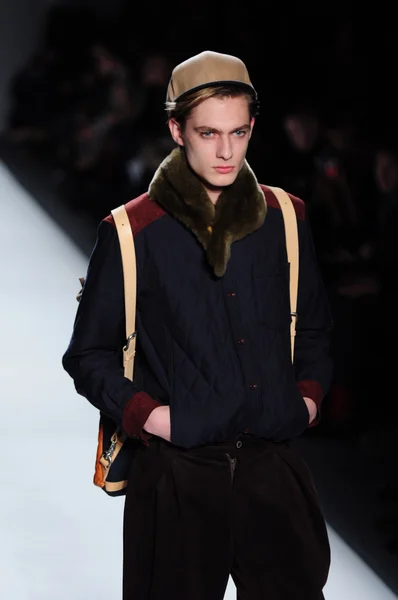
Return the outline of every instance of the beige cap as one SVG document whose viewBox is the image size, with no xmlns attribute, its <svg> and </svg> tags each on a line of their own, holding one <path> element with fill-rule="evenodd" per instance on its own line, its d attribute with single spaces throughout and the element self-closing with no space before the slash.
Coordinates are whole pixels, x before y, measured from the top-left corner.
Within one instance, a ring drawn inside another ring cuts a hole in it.
<svg viewBox="0 0 398 600">
<path fill-rule="evenodd" d="M 205 51 L 186 60 L 175 67 L 172 73 L 167 92 L 167 102 L 175 101 L 180 98 L 185 94 L 192 91 L 211 86 L 227 84 L 236 84 L 240 86 L 247 87 L 248 91 L 256 97 L 256 92 L 250 80 L 248 72 L 245 65 L 242 60 L 234 56 L 210 51 Z"/>
</svg>

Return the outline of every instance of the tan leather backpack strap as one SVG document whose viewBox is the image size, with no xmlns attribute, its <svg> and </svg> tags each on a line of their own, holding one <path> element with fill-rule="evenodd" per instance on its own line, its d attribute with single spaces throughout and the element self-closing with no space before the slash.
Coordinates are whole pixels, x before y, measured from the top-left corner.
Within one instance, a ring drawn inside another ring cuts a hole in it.
<svg viewBox="0 0 398 600">
<path fill-rule="evenodd" d="M 294 350 L 297 319 L 297 301 L 299 273 L 299 253 L 298 230 L 296 214 L 293 203 L 289 196 L 282 188 L 267 186 L 275 195 L 280 205 L 282 211 L 285 227 L 286 244 L 288 261 L 290 265 L 290 295 L 291 315 L 292 319 L 291 324 L 291 340 L 292 362 L 294 361 Z"/>
<path fill-rule="evenodd" d="M 135 326 L 136 314 L 137 278 L 136 269 L 136 260 L 134 238 L 129 219 L 124 204 L 111 211 L 116 227 L 120 244 L 123 268 L 125 307 L 126 343 L 123 350 L 124 374 L 126 378 L 133 380 L 134 360 L 136 349 L 136 331 Z"/>
</svg>

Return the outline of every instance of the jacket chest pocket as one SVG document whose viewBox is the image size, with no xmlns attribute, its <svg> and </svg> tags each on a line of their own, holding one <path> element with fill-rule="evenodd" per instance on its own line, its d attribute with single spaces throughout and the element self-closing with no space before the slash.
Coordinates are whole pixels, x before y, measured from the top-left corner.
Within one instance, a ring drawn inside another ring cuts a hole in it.
<svg viewBox="0 0 398 600">
<path fill-rule="evenodd" d="M 290 327 L 291 321 L 290 296 L 289 289 L 289 265 L 285 264 L 274 273 L 264 274 L 254 273 L 254 291 L 257 316 L 260 323 L 270 329 L 277 330 L 284 330 Z"/>
</svg>

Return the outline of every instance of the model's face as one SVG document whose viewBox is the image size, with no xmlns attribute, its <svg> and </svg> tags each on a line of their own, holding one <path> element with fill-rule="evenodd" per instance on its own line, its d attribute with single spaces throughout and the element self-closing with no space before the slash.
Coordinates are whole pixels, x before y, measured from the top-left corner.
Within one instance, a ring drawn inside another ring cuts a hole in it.
<svg viewBox="0 0 398 600">
<path fill-rule="evenodd" d="M 188 162 L 193 170 L 201 179 L 212 201 L 216 202 L 223 188 L 232 184 L 235 180 L 244 163 L 248 145 L 255 119 L 250 119 L 248 101 L 245 95 L 233 98 L 227 97 L 223 98 L 217 97 L 210 98 L 205 100 L 193 110 L 185 125 L 183 132 L 178 123 L 172 119 L 169 123 L 170 130 L 175 143 L 184 146 Z"/>
</svg>

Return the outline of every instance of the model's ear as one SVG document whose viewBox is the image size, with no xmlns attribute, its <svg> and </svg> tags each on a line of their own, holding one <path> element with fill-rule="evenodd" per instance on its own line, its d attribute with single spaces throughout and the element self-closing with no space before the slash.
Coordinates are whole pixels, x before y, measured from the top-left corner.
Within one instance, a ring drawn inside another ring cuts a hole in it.
<svg viewBox="0 0 398 600">
<path fill-rule="evenodd" d="M 184 146 L 184 143 L 180 124 L 174 119 L 173 118 L 168 121 L 168 125 L 170 130 L 171 135 L 174 141 L 180 146 Z"/>
</svg>

